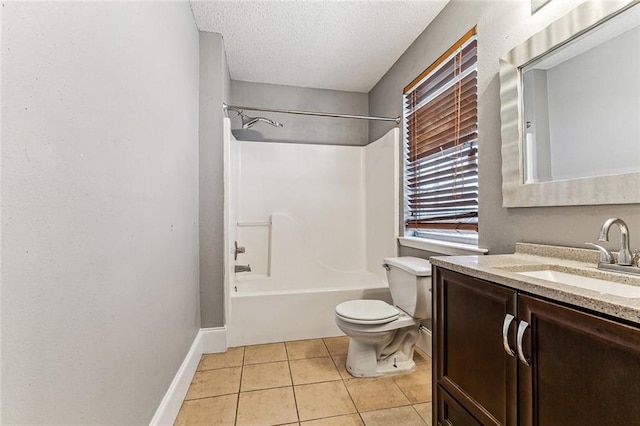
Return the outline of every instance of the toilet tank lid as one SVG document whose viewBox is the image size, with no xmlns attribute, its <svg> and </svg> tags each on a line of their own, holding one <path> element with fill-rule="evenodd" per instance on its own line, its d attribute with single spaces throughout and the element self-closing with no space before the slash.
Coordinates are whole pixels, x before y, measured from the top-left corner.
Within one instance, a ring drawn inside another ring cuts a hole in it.
<svg viewBox="0 0 640 426">
<path fill-rule="evenodd" d="M 431 276 L 431 265 L 429 261 L 425 259 L 414 257 L 404 256 L 406 257 L 397 257 L 385 258 L 384 261 L 387 264 L 404 270 L 417 276 Z"/>
</svg>

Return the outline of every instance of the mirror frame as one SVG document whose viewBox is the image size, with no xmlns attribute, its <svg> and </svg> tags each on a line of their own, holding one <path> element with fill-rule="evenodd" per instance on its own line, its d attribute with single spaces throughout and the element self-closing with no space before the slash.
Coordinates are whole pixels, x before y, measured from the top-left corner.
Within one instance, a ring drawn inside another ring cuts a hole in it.
<svg viewBox="0 0 640 426">
<path fill-rule="evenodd" d="M 580 5 L 566 15 L 550 24 L 544 29 L 513 49 L 505 56 L 500 59 L 500 106 L 502 147 L 502 183 L 503 207 L 523 207 L 585 205 L 623 204 L 640 203 L 640 172 L 603 176 L 524 184 L 524 174 L 522 122 L 522 83 L 521 68 L 529 62 L 566 44 L 599 24 L 640 3 L 640 0 L 617 0 L 615 1 L 590 1 Z"/>
</svg>

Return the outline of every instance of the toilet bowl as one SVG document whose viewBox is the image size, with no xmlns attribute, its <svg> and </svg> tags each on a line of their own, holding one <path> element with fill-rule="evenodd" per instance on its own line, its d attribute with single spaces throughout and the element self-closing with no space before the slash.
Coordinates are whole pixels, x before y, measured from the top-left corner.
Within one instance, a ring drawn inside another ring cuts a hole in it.
<svg viewBox="0 0 640 426">
<path fill-rule="evenodd" d="M 356 377 L 373 377 L 407 371 L 415 367 L 413 355 L 419 332 L 420 321 L 431 317 L 431 265 L 427 260 L 411 257 L 386 258 L 383 266 L 386 270 L 394 306 L 379 300 L 353 300 L 342 303 L 336 306 L 335 318 L 337 326 L 350 338 L 346 366 L 350 374 Z"/>
</svg>

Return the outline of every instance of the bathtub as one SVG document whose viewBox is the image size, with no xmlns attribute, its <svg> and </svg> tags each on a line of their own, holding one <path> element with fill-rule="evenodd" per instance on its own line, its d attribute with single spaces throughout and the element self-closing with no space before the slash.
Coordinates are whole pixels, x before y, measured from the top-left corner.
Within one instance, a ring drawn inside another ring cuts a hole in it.
<svg viewBox="0 0 640 426">
<path fill-rule="evenodd" d="M 238 277 L 230 296 L 227 335 L 227 343 L 229 347 L 344 335 L 335 324 L 334 315 L 336 305 L 344 301 L 355 299 L 377 299 L 391 301 L 388 285 L 380 276 L 367 272 L 350 272 L 331 282 L 311 282 L 316 278 L 301 276 L 299 282 L 304 284 L 307 288 L 286 289 L 286 283 L 274 283 L 271 278 Z"/>
</svg>

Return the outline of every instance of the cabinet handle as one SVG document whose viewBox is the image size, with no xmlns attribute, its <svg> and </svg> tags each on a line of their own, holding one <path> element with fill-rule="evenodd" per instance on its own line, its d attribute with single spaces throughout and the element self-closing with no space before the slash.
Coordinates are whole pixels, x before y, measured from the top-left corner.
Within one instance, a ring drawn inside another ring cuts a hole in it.
<svg viewBox="0 0 640 426">
<path fill-rule="evenodd" d="M 512 314 L 507 314 L 504 319 L 502 331 L 503 342 L 503 346 L 506 353 L 511 356 L 515 357 L 515 353 L 510 347 L 508 339 L 508 333 L 511 323 L 515 318 Z"/>
<path fill-rule="evenodd" d="M 525 356 L 523 350 L 523 339 L 525 331 L 529 325 L 525 320 L 521 320 L 518 327 L 517 336 L 517 348 L 518 356 L 521 362 L 527 366 L 530 366 L 529 361 Z"/>
</svg>

